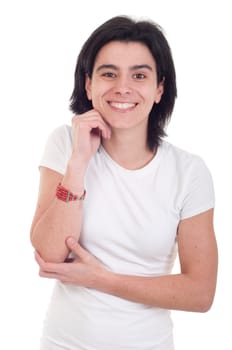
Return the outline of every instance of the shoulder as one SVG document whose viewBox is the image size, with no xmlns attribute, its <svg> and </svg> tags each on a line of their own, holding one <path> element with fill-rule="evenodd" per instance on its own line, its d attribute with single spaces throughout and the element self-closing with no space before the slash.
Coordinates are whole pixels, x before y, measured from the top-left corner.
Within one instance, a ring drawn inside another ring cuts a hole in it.
<svg viewBox="0 0 232 350">
<path fill-rule="evenodd" d="M 181 148 L 168 142 L 163 140 L 161 146 L 165 155 L 171 158 L 171 157 L 178 161 L 186 162 L 191 161 L 199 157 L 198 155 L 188 152 L 188 151 Z"/>
<path fill-rule="evenodd" d="M 48 137 L 47 146 L 49 149 L 49 146 L 58 150 L 65 153 L 70 151 L 70 150 L 72 146 L 72 135 L 71 128 L 72 127 L 65 124 L 55 128 L 50 134 Z"/>
<path fill-rule="evenodd" d="M 207 168 L 205 162 L 202 157 L 196 154 L 188 152 L 188 151 L 178 147 L 166 141 L 162 141 L 162 150 L 164 162 L 165 162 L 175 167 L 176 170 L 184 171 L 186 175 L 189 171 L 192 171 L 203 168 Z"/>
<path fill-rule="evenodd" d="M 51 169 L 63 174 L 65 172 L 67 163 L 70 157 L 72 149 L 72 138 L 71 127 L 67 125 L 61 125 L 53 130 L 48 137 L 40 163 L 40 165 Z"/>
<path fill-rule="evenodd" d="M 214 188 L 211 174 L 204 160 L 200 156 L 181 149 L 167 142 L 163 142 L 162 146 L 163 148 L 163 158 L 165 167 L 172 185 L 178 194 L 178 206 L 180 213 L 180 219 L 184 219 L 198 214 L 214 207 L 215 198 L 214 197 Z"/>
<path fill-rule="evenodd" d="M 71 135 L 71 126 L 64 124 L 57 127 L 50 133 L 49 138 L 53 138 L 55 140 L 67 141 L 71 140 L 72 136 Z"/>
</svg>

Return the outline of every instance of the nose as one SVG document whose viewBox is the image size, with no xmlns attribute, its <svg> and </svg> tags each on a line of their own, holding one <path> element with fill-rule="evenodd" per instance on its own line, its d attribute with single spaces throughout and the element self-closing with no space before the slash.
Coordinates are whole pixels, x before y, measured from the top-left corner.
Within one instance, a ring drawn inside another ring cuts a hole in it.
<svg viewBox="0 0 232 350">
<path fill-rule="evenodd" d="M 130 84 L 128 77 L 120 76 L 122 77 L 118 77 L 117 81 L 115 83 L 114 92 L 119 95 L 125 95 L 130 94 L 132 90 Z"/>
</svg>

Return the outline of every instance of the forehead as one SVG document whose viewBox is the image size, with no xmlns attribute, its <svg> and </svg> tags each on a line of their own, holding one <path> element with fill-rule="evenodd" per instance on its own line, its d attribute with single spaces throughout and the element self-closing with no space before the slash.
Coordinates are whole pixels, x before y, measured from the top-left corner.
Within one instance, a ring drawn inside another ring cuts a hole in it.
<svg viewBox="0 0 232 350">
<path fill-rule="evenodd" d="M 102 64 L 114 64 L 118 66 L 126 67 L 130 66 L 147 64 L 155 68 L 156 66 L 155 61 L 150 51 L 146 45 L 142 43 L 138 42 L 128 42 L 112 41 L 101 48 L 98 53 L 95 60 L 94 68 Z"/>
</svg>

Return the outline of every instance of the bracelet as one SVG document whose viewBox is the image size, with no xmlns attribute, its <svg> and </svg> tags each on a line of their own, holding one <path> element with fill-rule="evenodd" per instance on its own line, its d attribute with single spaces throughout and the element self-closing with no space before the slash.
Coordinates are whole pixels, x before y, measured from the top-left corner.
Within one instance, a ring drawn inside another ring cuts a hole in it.
<svg viewBox="0 0 232 350">
<path fill-rule="evenodd" d="M 72 193 L 72 192 L 68 190 L 59 183 L 56 190 L 56 195 L 57 199 L 61 200 L 67 203 L 67 202 L 71 201 L 84 200 L 86 195 L 86 190 L 84 190 L 83 194 L 80 196 L 77 195 Z"/>
</svg>

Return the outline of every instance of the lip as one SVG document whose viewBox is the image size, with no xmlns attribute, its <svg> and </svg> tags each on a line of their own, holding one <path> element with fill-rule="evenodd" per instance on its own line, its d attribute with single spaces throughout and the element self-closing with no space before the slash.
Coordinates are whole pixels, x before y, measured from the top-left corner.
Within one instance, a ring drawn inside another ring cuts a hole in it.
<svg viewBox="0 0 232 350">
<path fill-rule="evenodd" d="M 124 112 L 127 111 L 133 110 L 137 105 L 139 103 L 134 102 L 116 101 L 108 101 L 109 106 L 115 110 Z"/>
</svg>

